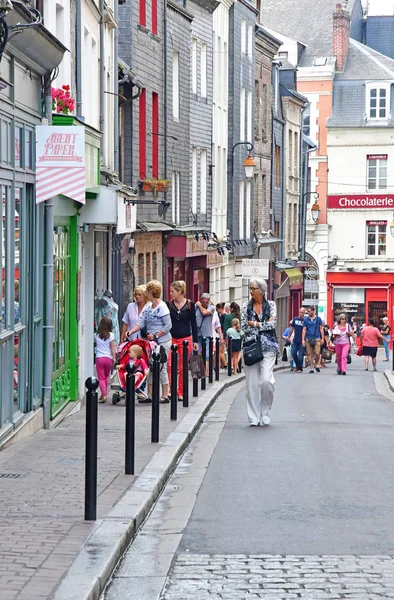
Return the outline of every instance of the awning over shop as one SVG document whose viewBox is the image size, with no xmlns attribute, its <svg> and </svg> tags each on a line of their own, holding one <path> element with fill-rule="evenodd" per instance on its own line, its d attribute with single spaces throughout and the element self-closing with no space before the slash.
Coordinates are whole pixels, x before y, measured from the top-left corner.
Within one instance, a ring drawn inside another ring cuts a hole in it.
<svg viewBox="0 0 394 600">
<path fill-rule="evenodd" d="M 283 283 L 280 286 L 274 293 L 275 300 L 282 298 L 289 297 L 290 295 L 290 281 L 288 277 L 287 277 Z"/>
<path fill-rule="evenodd" d="M 298 284 L 299 285 L 303 283 L 303 273 L 298 269 L 294 267 L 294 268 L 285 269 L 284 271 L 288 277 L 289 279 L 289 283 L 291 287 Z"/>
</svg>

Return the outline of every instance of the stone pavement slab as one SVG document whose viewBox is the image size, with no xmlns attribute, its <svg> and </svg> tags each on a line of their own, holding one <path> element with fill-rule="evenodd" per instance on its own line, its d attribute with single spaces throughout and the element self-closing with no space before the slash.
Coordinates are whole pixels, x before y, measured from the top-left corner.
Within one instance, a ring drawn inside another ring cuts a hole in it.
<svg viewBox="0 0 394 600">
<path fill-rule="evenodd" d="M 175 465 L 178 458 L 194 434 L 210 405 L 226 385 L 242 380 L 243 375 L 230 378 L 221 374 L 220 382 L 215 382 L 197 399 L 190 397 L 190 408 L 186 409 L 178 402 L 178 422 L 170 422 L 170 405 L 160 405 L 160 444 L 150 444 L 151 405 L 136 405 L 136 475 L 124 476 L 124 427 L 125 413 L 124 402 L 115 407 L 108 403 L 99 406 L 98 497 L 98 519 L 95 523 L 83 521 L 84 508 L 85 410 L 67 417 L 56 429 L 47 431 L 42 430 L 0 452 L 0 473 L 16 476 L 0 479 L 0 600 L 34 600 L 51 598 L 87 540 L 93 535 L 93 546 L 87 547 L 91 580 L 85 570 L 80 574 L 90 588 L 84 596 L 81 588 L 76 592 L 75 599 L 98 598 L 104 584 L 102 578 L 109 577 L 120 555 L 143 520 Z M 57 597 L 72 600 L 69 587 L 63 596 L 60 588 Z M 142 473 L 151 460 L 150 469 Z M 86 558 L 82 553 L 81 566 Z"/>
</svg>

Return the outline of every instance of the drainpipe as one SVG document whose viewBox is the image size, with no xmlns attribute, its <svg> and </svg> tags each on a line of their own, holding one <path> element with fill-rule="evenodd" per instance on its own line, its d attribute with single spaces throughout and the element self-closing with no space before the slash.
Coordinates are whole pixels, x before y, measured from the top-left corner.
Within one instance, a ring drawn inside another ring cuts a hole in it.
<svg viewBox="0 0 394 600">
<path fill-rule="evenodd" d="M 76 113 L 78 117 L 83 117 L 82 94 L 82 6 L 81 4 L 82 0 L 76 0 L 76 56 L 75 60 L 76 78 Z"/>
<path fill-rule="evenodd" d="M 299 241 L 300 259 L 305 261 L 305 233 L 306 223 L 304 223 L 304 200 L 305 182 L 304 178 L 305 174 L 305 166 L 304 147 L 303 139 L 304 123 L 304 115 L 305 111 L 310 105 L 309 100 L 304 106 L 301 111 L 301 120 L 300 143 L 299 156 L 301 157 L 300 164 L 300 203 L 299 214 Z"/>
<path fill-rule="evenodd" d="M 167 179 L 167 116 L 168 118 L 167 111 L 168 108 L 167 103 L 167 43 L 167 0 L 164 0 L 164 9 L 163 32 L 164 56 L 164 73 L 163 82 L 164 88 L 163 92 L 164 112 L 164 164 L 164 178 Z M 165 198 L 166 200 L 166 193 Z"/>
<path fill-rule="evenodd" d="M 104 114 L 105 110 L 105 96 L 104 92 L 105 86 L 105 60 L 104 37 L 105 33 L 104 18 L 104 0 L 99 0 L 100 22 L 100 79 L 99 83 L 100 87 L 100 105 L 99 109 L 100 113 L 99 120 L 99 127 L 101 134 L 100 154 L 101 158 L 101 164 L 104 165 L 105 145 L 105 118 Z"/>
<path fill-rule="evenodd" d="M 118 96 L 119 92 L 118 75 L 118 58 L 119 36 L 119 31 L 117 26 L 114 31 L 114 87 L 113 91 L 115 95 L 114 98 L 114 116 L 113 114 L 114 122 L 114 171 L 119 173 L 119 109 Z M 114 6 L 114 15 L 116 23 L 118 23 L 119 11 L 119 7 L 118 2 L 115 1 Z"/>
<path fill-rule="evenodd" d="M 52 388 L 53 360 L 54 313 L 53 286 L 54 267 L 53 260 L 53 238 L 54 216 L 54 208 L 53 199 L 48 199 L 44 205 L 44 229 L 45 233 L 44 252 L 44 323 L 43 327 L 44 341 L 44 362 L 43 385 L 43 421 L 45 429 L 49 429 L 50 423 L 50 412 Z M 45 116 L 50 126 L 52 123 L 52 103 L 50 78 L 46 77 L 44 89 L 45 89 Z"/>
<path fill-rule="evenodd" d="M 281 161 L 281 205 L 282 209 L 281 228 L 281 236 L 282 240 L 281 245 L 281 259 L 285 260 L 285 230 L 286 208 L 286 188 L 285 183 L 286 179 L 285 170 L 285 162 L 284 158 L 285 152 L 285 126 L 286 122 L 284 121 L 282 131 L 282 138 Z"/>
</svg>

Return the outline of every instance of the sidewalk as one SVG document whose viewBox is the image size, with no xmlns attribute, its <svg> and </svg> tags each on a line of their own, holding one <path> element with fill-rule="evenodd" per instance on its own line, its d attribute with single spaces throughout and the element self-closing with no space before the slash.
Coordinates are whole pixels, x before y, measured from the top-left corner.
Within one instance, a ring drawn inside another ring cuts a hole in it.
<svg viewBox="0 0 394 600">
<path fill-rule="evenodd" d="M 124 476 L 124 439 L 125 417 L 124 400 L 117 407 L 109 403 L 99 406 L 98 497 L 97 522 L 84 522 L 84 479 L 85 409 L 67 418 L 54 430 L 42 430 L 0 452 L 0 599 L 5 600 L 42 600 L 52 598 L 62 579 L 74 562 L 74 567 L 58 590 L 56 598 L 82 600 L 86 598 L 98 598 L 118 559 L 160 492 L 181 454 L 200 424 L 209 407 L 225 388 L 243 380 L 243 375 L 230 377 L 222 373 L 219 381 L 207 386 L 207 390 L 199 393 L 199 398 L 193 398 L 190 390 L 190 406 L 187 410 L 178 401 L 178 421 L 170 422 L 170 404 L 160 406 L 160 444 L 150 444 L 151 422 L 151 405 L 136 405 L 136 476 Z M 70 590 L 70 579 L 75 583 L 75 591 Z M 84 564 L 87 552 L 90 564 Z"/>
</svg>

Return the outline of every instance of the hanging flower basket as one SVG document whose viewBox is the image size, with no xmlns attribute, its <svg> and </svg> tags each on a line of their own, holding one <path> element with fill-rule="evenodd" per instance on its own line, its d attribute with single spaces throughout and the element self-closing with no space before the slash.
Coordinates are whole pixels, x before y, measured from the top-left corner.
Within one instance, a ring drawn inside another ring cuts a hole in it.
<svg viewBox="0 0 394 600">
<path fill-rule="evenodd" d="M 142 179 L 141 185 L 142 191 L 146 192 L 155 191 L 156 187 L 156 179 L 144 179 L 143 181 Z"/>
<path fill-rule="evenodd" d="M 167 192 L 169 188 L 170 184 L 170 180 L 157 180 L 156 183 L 156 192 Z"/>
<path fill-rule="evenodd" d="M 73 112 L 75 107 L 75 100 L 71 96 L 70 89 L 70 85 L 63 85 L 62 88 L 51 88 L 52 102 L 52 111 L 58 114 L 69 114 Z"/>
</svg>

